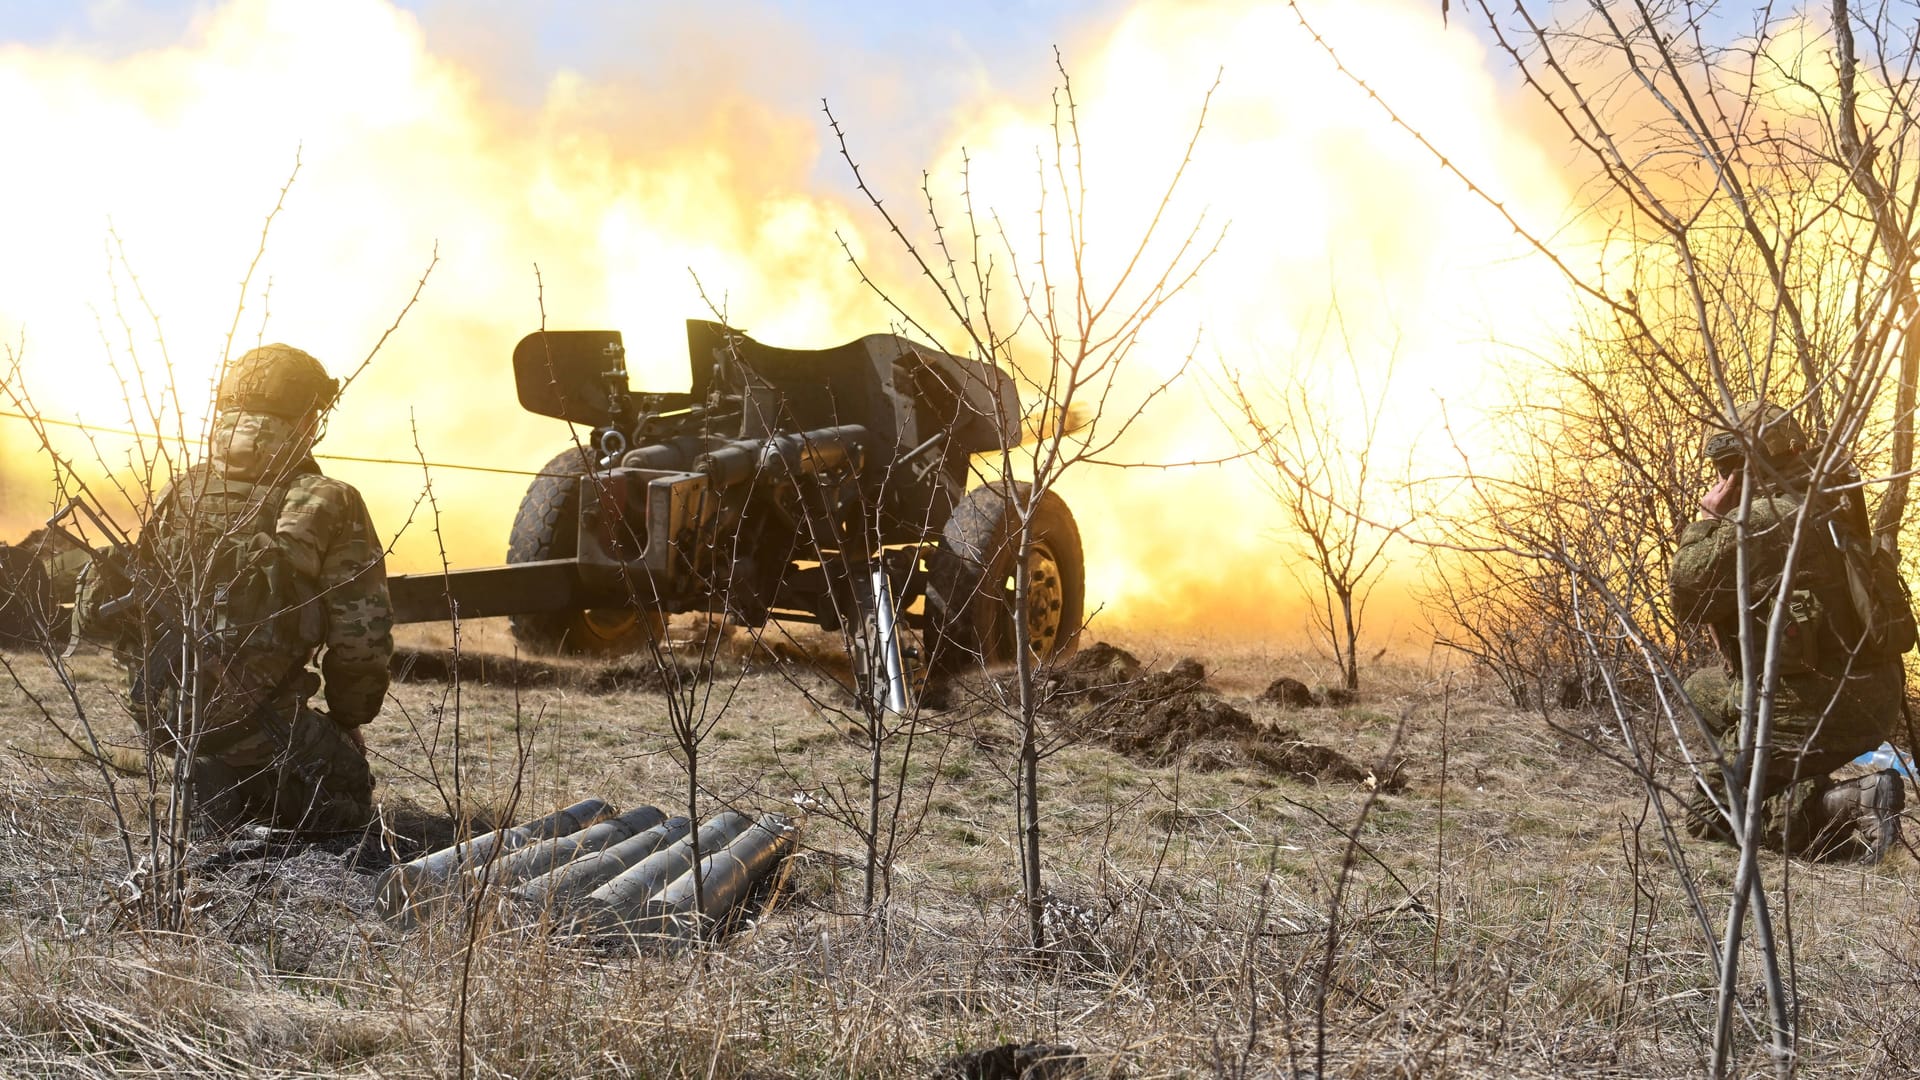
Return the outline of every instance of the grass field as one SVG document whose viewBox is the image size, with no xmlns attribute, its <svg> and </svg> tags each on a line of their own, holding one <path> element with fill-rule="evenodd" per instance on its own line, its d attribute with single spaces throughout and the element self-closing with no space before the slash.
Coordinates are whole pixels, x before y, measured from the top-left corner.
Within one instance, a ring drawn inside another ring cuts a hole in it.
<svg viewBox="0 0 1920 1080">
<path fill-rule="evenodd" d="M 1415 1076 L 1687 1076 L 1703 1070 L 1714 976 L 1705 939 L 1636 786 L 1570 731 L 1608 745 L 1605 716 L 1518 712 L 1446 657 L 1376 663 L 1353 703 L 1288 710 L 1255 699 L 1277 675 L 1324 683 L 1326 664 L 1250 642 L 1105 634 L 1155 670 L 1194 656 L 1210 689 L 1265 729 L 1288 729 L 1386 777 L 1385 756 L 1405 758 L 1403 791 L 1280 775 L 1228 739 L 1199 738 L 1166 755 L 1124 753 L 1091 731 L 1043 763 L 1045 875 L 1071 933 L 1042 957 L 1025 947 L 1010 784 L 1012 733 L 1005 719 L 972 705 L 927 714 L 900 782 L 907 806 L 884 919 L 863 911 L 863 845 L 834 807 L 860 800 L 868 749 L 831 706 L 837 647 L 823 636 L 727 650 L 706 702 L 715 724 L 703 747 L 701 808 L 787 809 L 801 793 L 816 803 L 782 887 L 752 923 L 699 954 L 618 955 L 464 908 L 412 931 L 388 926 L 372 910 L 372 872 L 388 858 L 378 842 L 322 844 L 247 860 L 200 852 L 185 932 L 144 930 L 128 915 L 136 890 L 102 770 L 53 731 L 33 699 L 70 726 L 75 709 L 38 654 L 9 652 L 0 725 L 0 1075 L 880 1077 L 922 1075 L 955 1053 L 1008 1042 L 1071 1044 L 1089 1076 L 1297 1076 Z M 581 661 L 521 680 L 400 681 L 369 735 L 391 850 L 407 854 L 450 834 L 454 818 L 530 817 L 582 797 L 684 807 L 685 772 L 667 736 L 661 698 Z M 1920 1074 L 1920 875 L 1910 848 L 1874 868 L 1766 861 L 1776 896 L 1784 878 L 1803 1076 Z M 124 768 L 140 764 L 128 723 L 115 710 L 120 676 L 104 656 L 74 657 L 77 694 Z M 1725 910 L 1733 851 L 1687 846 L 1691 880 L 1715 918 Z M 1751 978 L 1741 1074 L 1765 1069 L 1753 1033 L 1764 1018 L 1760 987 Z M 467 659 L 507 648 L 500 627 L 477 623 L 462 635 Z M 144 779 L 115 775 L 120 808 L 136 824 L 145 812 Z M 444 630 L 409 632 L 429 655 L 448 641 Z"/>
</svg>

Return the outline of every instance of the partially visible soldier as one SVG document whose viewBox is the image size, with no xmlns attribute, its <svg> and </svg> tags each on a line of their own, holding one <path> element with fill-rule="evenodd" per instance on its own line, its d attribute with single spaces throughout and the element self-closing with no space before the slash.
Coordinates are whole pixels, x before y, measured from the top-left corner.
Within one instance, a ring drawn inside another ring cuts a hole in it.
<svg viewBox="0 0 1920 1080">
<path fill-rule="evenodd" d="M 141 601 L 146 615 L 113 615 L 115 597 L 135 596 L 135 587 L 96 561 L 82 582 L 75 607 L 75 628 L 85 636 L 109 641 L 129 669 L 133 710 L 153 752 L 189 752 L 196 808 L 215 827 L 257 823 L 312 832 L 358 829 L 371 819 L 373 781 L 360 728 L 374 719 L 384 702 L 393 639 L 384 554 L 361 496 L 351 485 L 323 476 L 310 455 L 339 387 L 315 358 L 277 343 L 252 350 L 231 364 L 219 390 L 208 461 L 187 468 L 160 496 L 134 551 L 134 566 L 159 583 L 158 601 Z M 309 667 L 318 651 L 324 683 L 325 714 L 308 704 L 323 683 Z M 171 605 L 173 627 L 160 612 Z"/>
<path fill-rule="evenodd" d="M 1762 808 L 1762 841 L 1770 848 L 1813 857 L 1878 860 L 1896 836 L 1905 793 L 1900 775 L 1890 770 L 1839 783 L 1830 774 L 1888 739 L 1902 714 L 1905 686 L 1900 654 L 1911 647 L 1911 615 L 1898 579 L 1884 576 L 1877 586 L 1863 584 L 1860 563 L 1868 550 L 1864 509 L 1857 490 L 1811 492 L 1807 435 L 1790 413 L 1767 402 L 1749 402 L 1735 409 L 1733 426 L 1708 429 L 1701 448 L 1721 477 L 1701 500 L 1702 517 L 1684 528 L 1671 570 L 1674 610 L 1679 620 L 1711 628 L 1725 663 L 1692 674 L 1684 689 L 1714 735 L 1743 795 L 1751 761 L 1739 756 L 1743 685 L 1737 579 L 1743 475 L 1751 477 L 1752 496 L 1744 511 L 1751 610 L 1746 614 L 1757 663 L 1764 662 L 1764 643 L 1797 520 L 1806 513 L 1788 599 L 1788 619 L 1780 650 L 1770 744 L 1763 748 L 1766 800 Z M 1700 771 L 1712 793 L 1696 792 L 1686 818 L 1692 836 L 1734 842 L 1722 772 L 1711 761 Z M 1905 642 L 1873 625 L 1872 609 L 1889 610 L 1895 602 L 1908 622 Z M 1870 595 L 1874 588 L 1899 592 L 1898 597 Z"/>
</svg>

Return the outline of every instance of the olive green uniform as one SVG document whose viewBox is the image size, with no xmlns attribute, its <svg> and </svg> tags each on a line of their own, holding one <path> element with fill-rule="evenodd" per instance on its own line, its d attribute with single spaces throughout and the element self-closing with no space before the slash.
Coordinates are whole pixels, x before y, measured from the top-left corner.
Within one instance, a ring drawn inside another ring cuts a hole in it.
<svg viewBox="0 0 1920 1080">
<path fill-rule="evenodd" d="M 1845 566 L 1833 545 L 1827 519 L 1839 511 L 1816 504 L 1803 530 L 1779 664 L 1780 676 L 1774 698 L 1771 743 L 1754 749 L 1764 760 L 1766 800 L 1762 807 L 1763 841 L 1773 848 L 1803 851 L 1825 823 L 1820 797 L 1834 785 L 1828 773 L 1876 747 L 1892 733 L 1901 714 L 1905 673 L 1897 658 L 1857 649 L 1859 621 L 1846 594 Z M 1671 571 L 1675 614 L 1681 621 L 1709 625 L 1721 646 L 1726 663 L 1691 675 L 1684 688 L 1742 784 L 1748 770 L 1738 757 L 1743 681 L 1740 676 L 1736 509 L 1726 518 L 1707 517 L 1686 526 Z M 1767 622 L 1804 497 L 1791 491 L 1755 494 L 1747 511 L 1752 641 L 1763 654 Z M 1697 792 L 1688 809 L 1688 829 L 1694 836 L 1731 840 L 1732 830 L 1706 793 Z M 1701 773 L 1725 806 L 1721 771 L 1710 762 Z"/>
</svg>

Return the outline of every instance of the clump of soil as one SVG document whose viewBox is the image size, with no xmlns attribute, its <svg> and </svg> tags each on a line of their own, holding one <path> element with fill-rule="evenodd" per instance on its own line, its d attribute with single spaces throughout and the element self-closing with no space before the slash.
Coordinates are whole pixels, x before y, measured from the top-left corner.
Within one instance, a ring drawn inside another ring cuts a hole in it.
<svg viewBox="0 0 1920 1080">
<path fill-rule="evenodd" d="M 1086 1060 L 1073 1046 L 1036 1043 L 1021 1044 L 1008 1043 L 997 1046 L 965 1052 L 944 1060 L 935 1066 L 931 1074 L 937 1080 L 1059 1080 L 1084 1075 Z"/>
<path fill-rule="evenodd" d="M 1166 674 L 1177 682 L 1198 685 L 1206 680 L 1206 670 L 1202 662 L 1196 658 L 1189 657 L 1178 661 L 1169 668 Z"/>
<path fill-rule="evenodd" d="M 1143 666 L 1137 658 L 1127 651 L 1102 641 L 1081 649 L 1070 657 L 1057 674 L 1064 688 L 1082 690 L 1094 689 L 1130 681 L 1139 677 Z"/>
<path fill-rule="evenodd" d="M 1268 727 L 1208 687 L 1203 663 L 1189 657 L 1166 670 L 1141 674 L 1142 664 L 1125 650 L 1103 643 L 1091 646 L 1066 662 L 1051 678 L 1054 707 L 1088 735 L 1129 756 L 1161 765 L 1183 755 L 1195 768 L 1212 769 L 1247 763 L 1306 782 L 1365 782 L 1371 777 L 1391 792 L 1405 786 L 1398 768 L 1386 780 L 1332 748 L 1304 740 L 1296 729 Z"/>
<path fill-rule="evenodd" d="M 1283 676 L 1274 680 L 1259 696 L 1256 700 L 1286 708 L 1301 708 L 1312 707 L 1320 704 L 1319 699 L 1305 683 L 1292 677 Z"/>
</svg>

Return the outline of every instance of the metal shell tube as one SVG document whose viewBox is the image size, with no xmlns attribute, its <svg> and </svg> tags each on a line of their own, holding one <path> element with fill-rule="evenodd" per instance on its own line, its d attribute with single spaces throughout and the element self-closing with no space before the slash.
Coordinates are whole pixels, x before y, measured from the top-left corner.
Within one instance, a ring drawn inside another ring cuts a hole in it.
<svg viewBox="0 0 1920 1080">
<path fill-rule="evenodd" d="M 701 916 L 694 918 L 696 893 L 691 869 L 663 889 L 647 905 L 642 930 L 682 937 L 699 937 L 747 896 L 758 881 L 774 867 L 790 845 L 795 832 L 791 822 L 785 815 L 768 814 L 722 849 L 702 858 Z"/>
<path fill-rule="evenodd" d="M 616 811 L 603 800 L 588 798 L 524 825 L 492 831 L 405 863 L 390 867 L 376 880 L 376 908 L 386 920 L 409 923 L 420 910 L 447 896 L 463 870 L 493 855 L 497 851 L 509 851 L 536 840 L 573 833 Z"/>
<path fill-rule="evenodd" d="M 583 901 L 577 922 L 580 929 L 589 934 L 613 933 L 641 920 L 651 898 L 670 883 L 686 873 L 693 863 L 693 846 L 689 840 L 683 840 L 672 847 L 654 854 L 600 887 Z M 699 846 L 703 852 L 720 850 L 753 825 L 753 820 L 738 812 L 728 811 L 715 816 L 702 825 L 698 833 Z"/>
<path fill-rule="evenodd" d="M 880 705 L 896 714 L 904 714 L 907 710 L 906 687 L 904 667 L 890 586 L 885 568 L 877 562 L 870 576 L 877 643 L 884 666 L 885 684 L 878 696 Z"/>
<path fill-rule="evenodd" d="M 656 808 L 643 806 L 575 833 L 527 844 L 492 860 L 490 866 L 485 861 L 466 870 L 468 879 L 477 884 L 482 875 L 495 887 L 508 888 L 530 879 L 544 875 L 566 865 L 581 855 L 599 851 L 649 829 L 665 820 L 666 815 Z"/>
<path fill-rule="evenodd" d="M 585 896 L 658 851 L 681 841 L 690 831 L 689 818 L 675 817 L 600 851 L 583 855 L 566 865 L 522 883 L 512 892 L 513 898 L 538 910 L 550 906 L 561 908 Z"/>
</svg>

